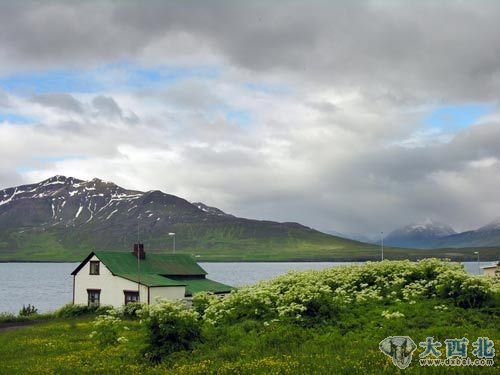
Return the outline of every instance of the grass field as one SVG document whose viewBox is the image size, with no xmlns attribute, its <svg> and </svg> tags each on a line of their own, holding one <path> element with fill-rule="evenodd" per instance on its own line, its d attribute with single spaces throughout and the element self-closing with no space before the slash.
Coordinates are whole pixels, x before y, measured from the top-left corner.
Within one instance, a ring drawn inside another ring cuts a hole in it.
<svg viewBox="0 0 500 375">
<path fill-rule="evenodd" d="M 152 366 L 139 356 L 145 345 L 145 332 L 137 320 L 124 323 L 131 329 L 124 333 L 127 343 L 101 349 L 89 336 L 93 329 L 92 318 L 75 318 L 51 321 L 13 330 L 0 331 L 0 374 L 203 374 L 209 373 L 232 374 L 288 374 L 363 374 L 400 373 L 399 369 L 392 364 L 389 358 L 379 351 L 378 344 L 385 337 L 393 335 L 406 335 L 417 341 L 424 341 L 427 336 L 432 336 L 441 342 L 448 338 L 468 337 L 471 342 L 482 335 L 494 339 L 496 349 L 500 346 L 500 339 L 498 311 L 487 309 L 474 311 L 451 307 L 447 310 L 436 312 L 434 303 L 422 303 L 417 306 L 400 304 L 397 308 L 407 318 L 390 320 L 381 317 L 382 307 L 372 308 L 363 312 L 353 310 L 342 315 L 337 323 L 325 326 L 310 328 L 291 326 L 264 327 L 261 322 L 247 321 L 228 327 L 207 331 L 205 342 L 198 345 L 193 352 L 177 352 L 159 366 Z M 409 374 L 446 374 L 451 368 L 424 368 L 415 363 L 404 371 Z M 454 373 L 473 374 L 498 374 L 499 368 L 497 363 L 494 368 L 454 368 Z"/>
</svg>

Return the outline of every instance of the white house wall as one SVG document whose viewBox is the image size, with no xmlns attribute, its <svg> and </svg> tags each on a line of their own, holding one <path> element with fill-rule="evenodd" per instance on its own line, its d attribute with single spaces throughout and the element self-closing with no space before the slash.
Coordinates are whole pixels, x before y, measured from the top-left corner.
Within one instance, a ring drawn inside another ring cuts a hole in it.
<svg viewBox="0 0 500 375">
<path fill-rule="evenodd" d="M 167 299 L 171 300 L 176 299 L 184 299 L 185 293 L 185 286 L 178 286 L 176 287 L 150 287 L 150 303 L 155 303 L 159 299 Z"/>
<path fill-rule="evenodd" d="M 87 305 L 88 301 L 88 296 L 87 289 L 100 289 L 100 305 L 110 305 L 117 307 L 124 305 L 125 300 L 124 291 L 137 291 L 139 287 L 137 283 L 112 274 L 106 266 L 94 255 L 74 277 L 74 303 Z M 152 288 L 150 290 L 151 294 L 165 298 L 174 299 L 183 298 L 185 293 L 185 287 L 174 287 Z M 140 285 L 140 302 L 144 303 L 148 303 L 148 286 Z M 99 275 L 90 275 L 90 261 L 99 261 Z M 150 302 L 154 303 L 154 297 L 150 295 Z M 162 289 L 154 292 L 152 292 L 156 289 Z"/>
</svg>

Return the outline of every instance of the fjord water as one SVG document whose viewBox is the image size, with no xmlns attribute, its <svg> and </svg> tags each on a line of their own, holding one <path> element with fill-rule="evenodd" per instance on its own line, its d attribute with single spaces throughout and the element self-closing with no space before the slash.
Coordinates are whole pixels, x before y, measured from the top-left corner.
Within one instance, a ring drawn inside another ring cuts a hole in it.
<svg viewBox="0 0 500 375">
<path fill-rule="evenodd" d="M 70 273 L 77 267 L 79 263 L 0 263 L 0 312 L 18 313 L 23 305 L 31 304 L 38 308 L 38 312 L 45 312 L 52 311 L 72 301 L 72 277 Z M 199 263 L 208 273 L 208 277 L 214 280 L 237 287 L 272 278 L 292 270 L 302 270 L 319 269 L 351 264 L 344 262 L 314 262 L 300 263 L 284 262 L 262 263 L 249 263 L 238 262 L 234 263 Z M 479 274 L 478 262 L 464 262 L 465 269 L 472 274 Z M 482 262 L 480 266 L 493 264 L 490 262 Z"/>
</svg>

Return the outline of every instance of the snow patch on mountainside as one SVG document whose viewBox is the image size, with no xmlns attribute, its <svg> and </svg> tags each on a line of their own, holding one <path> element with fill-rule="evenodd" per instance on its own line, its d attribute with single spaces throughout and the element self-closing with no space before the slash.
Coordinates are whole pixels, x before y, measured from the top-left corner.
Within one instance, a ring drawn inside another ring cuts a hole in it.
<svg viewBox="0 0 500 375">
<path fill-rule="evenodd" d="M 500 231 L 500 217 L 498 218 L 497 218 L 488 224 L 484 226 L 479 228 L 476 232 L 483 232 Z"/>
<path fill-rule="evenodd" d="M 433 242 L 439 239 L 456 234 L 456 231 L 448 225 L 428 219 L 421 222 L 412 224 L 411 224 L 401 228 L 397 229 L 389 234 L 384 240 L 385 243 L 390 246 L 424 248 L 431 247 Z"/>
</svg>

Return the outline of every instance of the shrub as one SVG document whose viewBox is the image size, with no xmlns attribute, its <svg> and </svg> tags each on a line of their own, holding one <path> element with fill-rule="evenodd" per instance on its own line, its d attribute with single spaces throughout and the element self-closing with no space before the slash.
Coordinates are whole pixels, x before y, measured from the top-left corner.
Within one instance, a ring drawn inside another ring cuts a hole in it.
<svg viewBox="0 0 500 375">
<path fill-rule="evenodd" d="M 137 302 L 132 302 L 134 303 L 129 303 L 125 305 L 120 309 L 120 313 L 123 318 L 132 319 L 137 319 L 138 317 L 138 312 L 145 307 L 145 305 L 141 303 Z"/>
<path fill-rule="evenodd" d="M 58 317 L 68 318 L 72 317 L 76 317 L 93 313 L 95 313 L 96 307 L 92 306 L 72 304 L 68 304 L 55 311 L 55 315 Z"/>
<path fill-rule="evenodd" d="M 19 321 L 19 318 L 15 315 L 11 313 L 2 312 L 1 314 L 0 312 L 0 323 L 9 323 Z"/>
<path fill-rule="evenodd" d="M 145 357 L 154 363 L 158 363 L 166 356 L 172 353 L 185 350 L 191 350 L 196 342 L 201 339 L 201 322 L 196 311 L 187 308 L 182 302 L 162 301 L 154 305 L 143 308 L 140 313 L 143 322 L 147 328 L 147 334 L 148 346 L 145 351 Z"/>
<path fill-rule="evenodd" d="M 108 310 L 107 314 L 100 315 L 94 320 L 93 325 L 95 330 L 90 334 L 90 338 L 95 338 L 100 346 L 102 347 L 110 345 L 115 345 L 121 342 L 125 342 L 127 340 L 122 336 L 120 336 L 120 332 L 125 329 L 120 318 L 119 318 L 114 310 Z"/>
<path fill-rule="evenodd" d="M 101 305 L 103 306 L 98 306 L 95 310 L 95 314 L 98 315 L 103 315 L 108 314 L 113 311 L 114 311 L 114 307 L 110 305 Z"/>
<path fill-rule="evenodd" d="M 55 315 L 58 317 L 68 318 L 71 317 L 75 317 L 88 314 L 91 313 L 90 309 L 92 309 L 88 306 L 84 305 L 71 304 L 67 304 L 55 311 Z M 94 312 L 95 310 L 91 311 Z"/>
<path fill-rule="evenodd" d="M 481 307 L 487 305 L 494 297 L 494 288 L 491 282 L 491 280 L 479 277 L 469 277 L 462 281 L 460 288 L 461 292 L 456 298 L 456 305 L 467 308 L 474 307 Z"/>
<path fill-rule="evenodd" d="M 105 305 L 101 306 L 91 305 L 91 306 L 75 304 L 67 304 L 55 311 L 54 314 L 57 317 L 68 318 L 81 316 L 95 314 L 99 315 L 106 314 L 114 309 L 113 306 Z"/>
<path fill-rule="evenodd" d="M 205 292 L 199 292 L 201 293 L 196 293 L 193 297 L 192 302 L 192 306 L 195 311 L 201 316 L 203 316 L 203 315 L 210 304 L 219 298 L 220 297 L 218 297 L 211 293 Z"/>
<path fill-rule="evenodd" d="M 22 309 L 19 312 L 19 316 L 22 317 L 26 317 L 34 315 L 36 315 L 38 311 L 38 309 L 34 306 L 30 304 L 26 305 L 28 306 L 23 305 Z"/>
<path fill-rule="evenodd" d="M 249 287 L 239 289 L 223 299 L 210 299 L 202 296 L 198 307 L 194 304 L 207 322 L 215 325 L 236 322 L 242 319 L 246 319 L 270 321 L 275 319 L 308 326 L 335 321 L 342 309 L 374 303 L 388 304 L 403 301 L 414 304 L 416 299 L 431 299 L 440 298 L 451 301 L 459 307 L 472 308 L 493 304 L 500 294 L 498 281 L 468 275 L 460 264 L 434 259 L 426 259 L 418 262 L 400 261 L 368 262 L 364 265 L 360 265 L 332 268 L 318 271 L 292 272 L 268 281 L 261 282 Z"/>
</svg>

